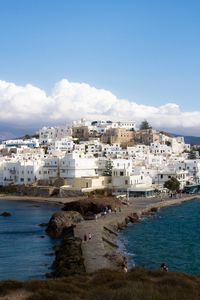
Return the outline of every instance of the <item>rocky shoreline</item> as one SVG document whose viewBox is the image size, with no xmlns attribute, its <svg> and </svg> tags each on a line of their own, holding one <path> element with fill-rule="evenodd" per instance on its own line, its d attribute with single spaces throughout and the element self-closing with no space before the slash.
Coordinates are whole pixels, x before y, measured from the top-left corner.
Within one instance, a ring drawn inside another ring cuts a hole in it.
<svg viewBox="0 0 200 300">
<path fill-rule="evenodd" d="M 73 274 L 90 273 L 97 271 L 101 269 L 126 270 L 127 268 L 127 259 L 118 247 L 118 237 L 119 231 L 123 229 L 130 222 L 138 222 L 141 217 L 145 215 L 152 215 L 160 208 L 172 205 L 176 205 L 199 197 L 198 193 L 197 195 L 189 195 L 174 199 L 168 198 L 164 200 L 159 198 L 143 199 L 145 198 L 135 198 L 131 199 L 129 205 L 123 205 L 117 211 L 115 210 L 105 215 L 98 214 L 96 218 L 91 220 L 81 220 L 81 222 L 76 222 L 72 224 L 72 229 L 69 225 L 68 233 L 65 229 L 63 232 L 61 244 L 56 251 L 56 256 L 54 264 L 54 270 L 51 275 L 54 277 L 68 276 Z M 91 236 L 91 240 L 84 240 L 84 236 L 90 234 Z M 72 205 L 70 202 L 69 204 L 68 208 L 72 209 Z M 71 230 L 71 234 L 69 236 L 69 230 Z M 65 212 L 70 213 L 70 210 Z M 65 210 L 68 210 L 66 206 Z"/>
</svg>

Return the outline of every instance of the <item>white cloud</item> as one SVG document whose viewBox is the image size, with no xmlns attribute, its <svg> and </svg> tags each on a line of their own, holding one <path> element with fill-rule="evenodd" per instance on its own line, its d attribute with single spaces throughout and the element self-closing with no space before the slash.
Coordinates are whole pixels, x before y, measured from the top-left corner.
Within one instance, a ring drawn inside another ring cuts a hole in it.
<svg viewBox="0 0 200 300">
<path fill-rule="evenodd" d="M 120 99 L 110 92 L 106 90 L 93 87 L 85 83 L 70 82 L 64 79 L 55 84 L 51 95 L 47 95 L 46 92 L 30 84 L 24 86 L 20 86 L 10 82 L 0 81 L 0 121 L 9 124 L 20 124 L 23 126 L 33 126 L 38 127 L 42 125 L 60 124 L 66 121 L 83 118 L 82 117 L 93 120 L 97 119 L 126 120 L 134 120 L 139 124 L 142 120 L 147 119 L 152 126 L 158 128 L 167 128 L 175 132 L 177 128 L 188 131 L 192 134 L 197 132 L 197 127 L 200 127 L 200 111 L 188 112 L 183 112 L 177 104 L 173 103 L 168 103 L 159 107 L 150 106 L 138 104 L 125 99 Z"/>
</svg>

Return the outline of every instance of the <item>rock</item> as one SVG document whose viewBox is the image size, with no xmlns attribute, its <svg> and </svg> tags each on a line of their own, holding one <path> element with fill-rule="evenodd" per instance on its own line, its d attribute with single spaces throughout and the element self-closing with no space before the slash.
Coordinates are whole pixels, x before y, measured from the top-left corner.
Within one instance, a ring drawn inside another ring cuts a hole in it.
<svg viewBox="0 0 200 300">
<path fill-rule="evenodd" d="M 71 230 L 72 227 L 83 220 L 83 218 L 80 213 L 73 211 L 62 211 L 54 213 L 49 222 L 46 231 L 52 238 L 61 238 L 65 232 L 66 232 L 67 235 L 67 232 L 69 228 Z"/>
<path fill-rule="evenodd" d="M 151 212 L 155 212 L 159 211 L 159 208 L 155 207 L 152 207 L 151 210 Z"/>
<path fill-rule="evenodd" d="M 2 212 L 4 213 L 0 214 L 0 216 L 8 217 L 13 215 L 12 214 L 8 212 Z"/>
<path fill-rule="evenodd" d="M 150 211 L 145 211 L 147 212 L 142 212 L 142 216 L 150 216 L 154 215 L 154 212 Z"/>
<path fill-rule="evenodd" d="M 48 274 L 48 277 L 65 277 L 70 275 L 79 274 L 85 273 L 84 260 L 82 254 L 81 246 L 82 240 L 79 238 L 69 237 L 71 238 L 64 238 L 59 248 L 56 252 L 56 258 L 54 262 L 53 267 L 54 271 L 50 274 Z"/>
<path fill-rule="evenodd" d="M 123 267 L 127 266 L 127 259 L 122 253 L 115 251 L 114 252 L 106 253 L 105 256 L 106 257 L 120 269 L 123 269 Z"/>
<path fill-rule="evenodd" d="M 43 227 L 47 227 L 48 225 L 48 223 L 42 223 L 37 226 Z"/>
<path fill-rule="evenodd" d="M 134 223 L 138 222 L 139 218 L 137 214 L 135 213 L 133 213 L 128 217 L 130 222 L 133 223 Z"/>
<path fill-rule="evenodd" d="M 45 253 L 45 256 L 54 256 L 56 254 L 53 252 L 49 252 L 51 253 Z"/>
<path fill-rule="evenodd" d="M 94 218 L 94 214 L 97 214 L 101 212 L 102 210 L 103 205 L 96 203 L 93 202 L 87 199 L 88 200 L 82 201 L 76 201 L 68 203 L 66 203 L 63 209 L 65 211 L 74 211 L 78 212 L 86 219 L 92 219 Z"/>
<path fill-rule="evenodd" d="M 64 211 L 76 211 L 80 213 L 84 218 L 84 219 L 89 220 L 94 219 L 94 216 L 101 213 L 107 206 L 108 210 L 109 208 L 114 211 L 114 209 L 121 207 L 121 201 L 118 200 L 120 199 L 117 199 L 102 197 L 100 198 L 92 198 L 79 200 L 67 203 L 65 203 L 64 207 L 61 209 Z"/>
</svg>

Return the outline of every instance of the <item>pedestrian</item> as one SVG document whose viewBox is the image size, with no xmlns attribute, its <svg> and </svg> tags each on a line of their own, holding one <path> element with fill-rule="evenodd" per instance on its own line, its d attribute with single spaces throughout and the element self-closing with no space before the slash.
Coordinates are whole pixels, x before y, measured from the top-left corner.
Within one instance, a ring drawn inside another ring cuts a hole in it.
<svg viewBox="0 0 200 300">
<path fill-rule="evenodd" d="M 88 235 L 84 234 L 84 239 L 85 243 L 87 240 L 87 236 Z"/>
<path fill-rule="evenodd" d="M 167 273 L 168 269 L 168 268 L 166 264 L 164 263 L 163 262 L 160 266 L 160 268 L 162 271 L 166 271 Z"/>
<path fill-rule="evenodd" d="M 92 236 L 90 232 L 88 235 L 88 239 L 91 240 Z"/>
<path fill-rule="evenodd" d="M 127 273 L 128 271 L 126 263 L 122 263 L 122 267 L 124 272 Z"/>
<path fill-rule="evenodd" d="M 97 214 L 95 214 L 94 218 L 95 216 L 95 219 L 96 223 L 97 221 L 97 217 L 98 219 Z"/>
</svg>

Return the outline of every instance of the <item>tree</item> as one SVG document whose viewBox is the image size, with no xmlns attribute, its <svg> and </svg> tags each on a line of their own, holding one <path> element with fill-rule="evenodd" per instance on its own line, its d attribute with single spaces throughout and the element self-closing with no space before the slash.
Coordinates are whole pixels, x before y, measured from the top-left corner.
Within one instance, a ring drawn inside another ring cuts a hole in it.
<svg viewBox="0 0 200 300">
<path fill-rule="evenodd" d="M 178 191 L 180 186 L 180 182 L 174 177 L 173 177 L 164 183 L 164 187 L 172 191 Z"/>
<path fill-rule="evenodd" d="M 188 159 L 195 160 L 193 159 L 197 159 L 197 152 L 195 151 L 190 151 L 188 154 Z"/>
<path fill-rule="evenodd" d="M 149 125 L 148 121 L 144 120 L 145 121 L 142 121 L 139 128 L 141 129 L 139 130 L 149 129 L 153 128 Z"/>
<path fill-rule="evenodd" d="M 165 143 L 167 146 L 171 146 L 171 142 L 170 141 L 166 141 Z"/>
<path fill-rule="evenodd" d="M 104 176 L 112 176 L 113 162 L 111 160 L 107 160 L 106 163 L 106 168 L 104 172 L 103 173 Z"/>
</svg>

